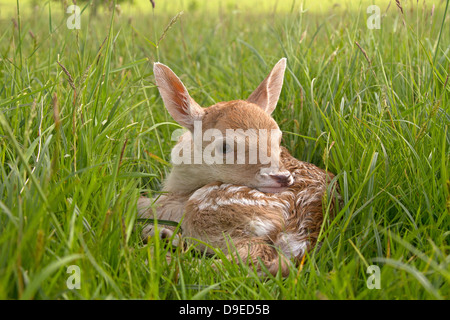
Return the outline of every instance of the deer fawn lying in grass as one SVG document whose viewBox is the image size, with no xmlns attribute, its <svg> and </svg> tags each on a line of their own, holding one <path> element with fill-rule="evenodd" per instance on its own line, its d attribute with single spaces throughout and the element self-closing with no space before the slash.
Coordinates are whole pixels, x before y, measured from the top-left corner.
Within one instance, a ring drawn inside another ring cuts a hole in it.
<svg viewBox="0 0 450 320">
<path fill-rule="evenodd" d="M 173 168 L 165 182 L 163 190 L 167 192 L 156 201 L 152 210 L 152 199 L 139 198 L 138 210 L 141 217 L 182 221 L 183 236 L 199 239 L 214 247 L 219 248 L 235 260 L 237 253 L 243 261 L 255 264 L 258 272 L 262 272 L 260 260 L 271 274 L 275 274 L 280 270 L 283 275 L 289 274 L 289 261 L 299 262 L 305 253 L 315 246 L 322 225 L 324 196 L 334 176 L 310 163 L 302 162 L 292 157 L 286 149 L 280 146 L 281 131 L 271 115 L 277 104 L 282 87 L 286 61 L 284 57 L 274 67 L 268 76 L 246 100 L 221 102 L 207 108 L 202 108 L 191 98 L 182 82 L 166 65 L 154 63 L 154 73 L 157 85 L 167 110 L 178 123 L 189 130 L 183 134 L 172 152 Z M 334 212 L 336 204 L 333 188 L 329 188 L 332 192 L 328 197 L 329 212 Z M 143 238 L 153 235 L 153 225 L 148 225 L 143 231 Z M 172 236 L 172 229 L 160 229 L 160 237 L 165 238 Z M 199 248 L 212 253 L 211 247 L 199 244 Z"/>
</svg>

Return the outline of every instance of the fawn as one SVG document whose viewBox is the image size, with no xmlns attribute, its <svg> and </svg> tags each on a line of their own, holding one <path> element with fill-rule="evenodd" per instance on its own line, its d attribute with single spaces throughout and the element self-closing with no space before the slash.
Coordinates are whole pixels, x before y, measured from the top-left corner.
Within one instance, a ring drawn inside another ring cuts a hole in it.
<svg viewBox="0 0 450 320">
<path fill-rule="evenodd" d="M 284 277 L 288 274 L 291 261 L 298 263 L 306 252 L 315 246 L 323 221 L 323 199 L 335 175 L 308 163 L 300 161 L 291 156 L 285 148 L 280 146 L 282 133 L 271 115 L 277 104 L 281 92 L 287 59 L 283 58 L 274 67 L 266 78 L 246 100 L 220 102 L 207 108 L 200 107 L 189 95 L 184 85 L 170 68 L 160 63 L 154 63 L 154 73 L 157 85 L 165 106 L 173 119 L 188 130 L 179 140 L 172 152 L 173 167 L 163 186 L 164 194 L 152 205 L 153 200 L 143 197 L 138 200 L 138 212 L 141 217 L 182 221 L 183 236 L 202 240 L 212 247 L 219 248 L 235 261 L 237 253 L 242 260 L 255 265 L 259 274 L 263 271 L 259 261 L 273 274 L 280 271 Z M 339 196 L 335 186 L 330 186 L 328 200 L 329 212 L 334 212 Z M 169 227 L 160 230 L 160 238 L 170 238 L 174 230 Z M 145 239 L 154 233 L 153 224 L 144 228 L 142 235 Z M 198 248 L 213 254 L 212 248 L 200 244 Z"/>
</svg>

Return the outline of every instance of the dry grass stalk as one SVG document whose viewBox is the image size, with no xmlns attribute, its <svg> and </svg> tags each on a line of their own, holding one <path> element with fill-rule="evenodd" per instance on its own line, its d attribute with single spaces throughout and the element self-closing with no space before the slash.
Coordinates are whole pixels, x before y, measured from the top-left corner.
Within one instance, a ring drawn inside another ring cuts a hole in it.
<svg viewBox="0 0 450 320">
<path fill-rule="evenodd" d="M 446 89 L 450 74 L 450 66 L 448 72 L 446 79 L 446 80 L 443 87 L 444 91 Z"/>
<path fill-rule="evenodd" d="M 300 38 L 299 43 L 302 43 L 304 39 L 305 39 L 307 34 L 307 30 L 304 30 L 306 31 L 302 31 L 304 32 L 302 33 Z"/>
<path fill-rule="evenodd" d="M 68 81 L 73 90 L 77 90 L 76 89 L 73 78 L 72 77 L 68 70 L 58 61 L 57 62 L 62 69 L 65 74 L 67 75 L 68 79 Z"/>
<path fill-rule="evenodd" d="M 400 10 L 402 14 L 404 14 L 403 9 L 401 5 L 399 0 L 397 0 L 395 1 L 397 6 Z"/>
<path fill-rule="evenodd" d="M 182 11 L 175 16 L 174 16 L 164 30 L 162 34 L 157 43 L 157 47 L 159 47 L 160 42 L 164 39 L 166 35 L 169 30 L 178 20 L 184 12 Z"/>
<path fill-rule="evenodd" d="M 364 56 L 367 61 L 369 65 L 369 67 L 371 70 L 374 76 L 376 76 L 375 72 L 372 67 L 372 63 L 368 56 L 366 52 L 356 40 L 355 43 L 358 47 Z"/>
<path fill-rule="evenodd" d="M 90 69 L 92 65 L 91 63 L 85 70 L 83 73 L 81 79 L 80 77 L 79 85 L 80 89 L 82 87 L 86 80 Z"/>
<path fill-rule="evenodd" d="M 363 54 L 369 65 L 370 66 L 371 66 L 371 62 L 366 52 L 360 45 L 356 40 L 355 43 Z"/>
</svg>

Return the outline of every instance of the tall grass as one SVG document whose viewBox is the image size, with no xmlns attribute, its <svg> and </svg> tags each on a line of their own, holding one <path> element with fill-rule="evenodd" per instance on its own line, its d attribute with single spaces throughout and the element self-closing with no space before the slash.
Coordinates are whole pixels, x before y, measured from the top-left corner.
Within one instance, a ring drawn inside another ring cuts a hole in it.
<svg viewBox="0 0 450 320">
<path fill-rule="evenodd" d="M 120 9 L 104 8 L 92 16 L 92 6 L 82 4 L 81 30 L 70 30 L 65 26 L 68 15 L 61 3 L 47 2 L 35 7 L 20 1 L 14 2 L 14 15 L 0 20 L 0 230 L 0 299 L 103 299 L 107 298 L 178 299 L 448 299 L 450 278 L 448 237 L 450 228 L 449 135 L 450 105 L 450 45 L 448 1 L 423 2 L 401 1 L 403 12 L 393 3 L 381 2 L 381 29 L 367 29 L 367 2 L 350 1 L 340 6 L 321 7 L 306 1 L 294 1 L 252 13 L 231 1 L 205 9 L 203 1 L 176 2 L 171 9 L 159 4 L 140 13 L 122 3 Z M 308 255 L 286 280 L 279 276 L 260 279 L 248 268 L 227 263 L 215 268 L 216 259 L 199 255 L 193 246 L 178 249 L 163 245 L 157 238 L 144 245 L 138 236 L 142 224 L 136 220 L 136 201 L 141 193 L 155 196 L 170 168 L 171 132 L 177 127 L 164 108 L 153 81 L 152 62 L 160 60 L 180 75 L 194 99 L 205 107 L 224 100 L 245 99 L 269 71 L 270 67 L 283 56 L 289 59 L 284 88 L 274 116 L 284 133 L 283 144 L 299 159 L 311 162 L 336 173 L 345 205 L 334 220 L 328 219 L 321 236 L 322 246 Z M 369 289 L 366 284 L 369 264 L 381 267 L 381 289 Z M 80 267 L 80 289 L 69 290 L 67 269 L 71 264 Z M 181 10 L 185 14 L 173 19 Z"/>
</svg>

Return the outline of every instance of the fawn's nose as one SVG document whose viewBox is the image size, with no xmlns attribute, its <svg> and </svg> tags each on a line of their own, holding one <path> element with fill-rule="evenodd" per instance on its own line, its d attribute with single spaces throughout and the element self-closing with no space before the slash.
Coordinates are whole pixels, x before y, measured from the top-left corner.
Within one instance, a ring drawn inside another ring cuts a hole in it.
<svg viewBox="0 0 450 320">
<path fill-rule="evenodd" d="M 293 183 L 293 179 L 292 175 L 288 172 L 282 172 L 284 173 L 270 174 L 269 176 L 278 183 L 282 185 L 283 186 L 289 186 Z"/>
</svg>

